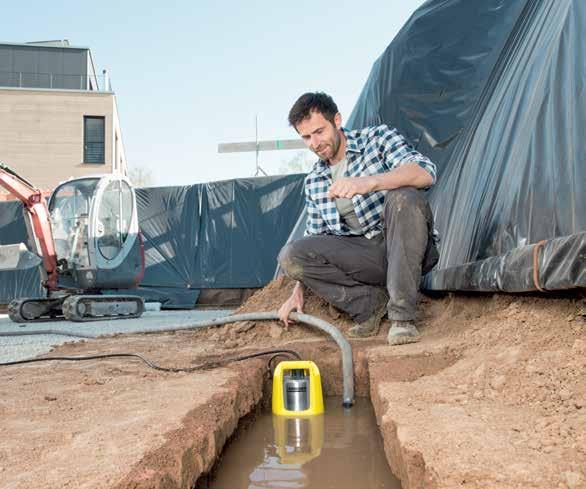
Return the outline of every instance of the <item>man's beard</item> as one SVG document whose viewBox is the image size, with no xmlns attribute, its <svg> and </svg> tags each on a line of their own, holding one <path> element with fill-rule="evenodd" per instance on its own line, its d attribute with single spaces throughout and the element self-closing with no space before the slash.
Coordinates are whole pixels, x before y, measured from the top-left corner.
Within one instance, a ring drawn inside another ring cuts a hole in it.
<svg viewBox="0 0 586 489">
<path fill-rule="evenodd" d="M 334 137 L 330 142 L 326 143 L 324 150 L 325 149 L 331 146 L 332 150 L 332 154 L 328 157 L 322 157 L 318 151 L 314 149 L 314 152 L 317 156 L 321 158 L 321 159 L 328 160 L 332 158 L 338 153 L 341 143 L 341 138 L 338 131 L 336 130 Z"/>
</svg>

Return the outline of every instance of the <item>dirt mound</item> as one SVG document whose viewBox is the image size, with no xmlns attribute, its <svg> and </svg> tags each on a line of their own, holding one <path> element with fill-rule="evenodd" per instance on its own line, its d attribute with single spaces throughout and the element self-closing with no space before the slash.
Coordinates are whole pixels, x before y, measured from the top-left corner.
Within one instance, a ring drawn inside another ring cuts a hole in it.
<svg viewBox="0 0 586 489">
<path fill-rule="evenodd" d="M 281 345 L 285 342 L 293 342 L 299 340 L 330 338 L 329 336 L 316 329 L 300 324 L 294 324 L 286 330 L 280 321 L 248 321 L 211 329 L 202 333 L 205 337 L 218 342 L 220 347 L 228 350 L 253 346 L 258 346 L 260 342 L 264 346 Z M 292 293 L 294 282 L 283 277 L 273 281 L 264 288 L 255 292 L 234 314 L 257 312 L 277 311 L 280 307 Z M 353 324 L 348 315 L 333 308 L 310 291 L 306 291 L 304 313 L 318 317 L 335 325 L 345 332 Z"/>
</svg>

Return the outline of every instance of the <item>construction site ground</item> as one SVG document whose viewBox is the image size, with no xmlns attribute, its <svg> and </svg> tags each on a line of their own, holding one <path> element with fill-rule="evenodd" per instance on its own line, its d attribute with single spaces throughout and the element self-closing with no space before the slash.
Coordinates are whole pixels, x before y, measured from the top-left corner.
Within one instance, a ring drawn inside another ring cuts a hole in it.
<svg viewBox="0 0 586 489">
<path fill-rule="evenodd" d="M 376 338 L 352 341 L 357 395 L 371 397 L 383 439 L 386 457 L 393 472 L 401 479 L 403 488 L 586 488 L 586 303 L 582 294 L 562 297 L 497 295 L 422 297 L 418 324 L 423 334 L 422 342 L 398 347 L 386 346 L 387 321 Z M 194 488 L 201 476 L 211 471 L 240 419 L 266 404 L 270 392 L 265 359 L 255 359 L 194 373 L 171 373 L 152 370 L 138 360 L 117 358 L 72 363 L 52 362 L 3 367 L 0 388 L 0 485 L 3 489 L 28 488 Z M 271 348 L 291 348 L 319 365 L 326 395 L 342 394 L 341 361 L 337 346 L 329 337 L 306 326 L 293 324 L 286 332 L 278 322 L 247 322 L 190 332 L 114 336 L 59 345 L 47 355 L 86 355 L 102 353 L 138 353 L 163 366 L 186 367 Z M 273 311 L 290 295 L 292 283 L 280 279 L 254 294 L 237 312 Z M 308 296 L 304 312 L 325 319 L 345 331 L 352 325 L 348 317 L 328 307 L 319 298 Z"/>
</svg>

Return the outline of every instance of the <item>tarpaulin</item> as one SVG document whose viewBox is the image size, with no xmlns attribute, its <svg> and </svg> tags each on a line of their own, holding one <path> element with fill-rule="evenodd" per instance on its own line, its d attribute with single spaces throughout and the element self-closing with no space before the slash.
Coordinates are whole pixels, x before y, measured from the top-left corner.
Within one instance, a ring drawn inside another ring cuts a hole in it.
<svg viewBox="0 0 586 489">
<path fill-rule="evenodd" d="M 277 254 L 285 242 L 304 206 L 303 175 L 239 179 L 188 186 L 139 189 L 137 193 L 140 226 L 145 240 L 146 271 L 141 285 L 148 297 L 156 297 L 168 307 L 186 307 L 194 305 L 201 289 L 242 288 L 262 287 L 271 280 L 275 270 Z"/>
<path fill-rule="evenodd" d="M 352 129 L 384 123 L 397 128 L 418 150 L 432 159 L 439 168 L 438 182 L 428 194 L 440 234 L 440 260 L 435 270 L 425 277 L 425 287 L 436 290 L 497 290 L 516 291 L 586 286 L 584 236 L 586 229 L 586 33 L 586 1 L 576 0 L 428 0 L 413 15 L 375 63 L 347 125 Z M 545 241 L 534 254 L 533 245 Z"/>
<path fill-rule="evenodd" d="M 0 272 L 0 304 L 6 304 L 16 297 L 39 297 L 43 295 L 43 291 L 41 285 L 41 276 L 38 267 L 16 271 L 4 271 Z M 7 202 L 0 202 L 0 245 L 24 243 L 30 251 L 32 248 L 29 239 L 25 223 L 22 204 L 18 201 L 11 201 Z"/>
<path fill-rule="evenodd" d="M 202 289 L 243 288 L 260 288 L 272 279 L 276 265 L 276 258 L 304 207 L 303 175 L 241 179 L 186 186 L 137 189 L 137 203 L 140 228 L 144 239 L 146 271 L 139 289 L 125 292 L 142 294 L 146 299 L 163 302 L 164 307 L 193 307 Z M 25 275 L 21 272 L 0 272 L 0 302 L 5 303 L 16 297 L 39 296 L 42 292 L 38 284 L 40 275 L 36 269 L 36 276 Z M 26 230 L 22 216 L 22 205 L 18 202 L 0 203 L 0 230 L 4 245 L 26 239 Z M 16 282 L 7 282 L 4 278 L 8 273 L 15 274 Z"/>
</svg>

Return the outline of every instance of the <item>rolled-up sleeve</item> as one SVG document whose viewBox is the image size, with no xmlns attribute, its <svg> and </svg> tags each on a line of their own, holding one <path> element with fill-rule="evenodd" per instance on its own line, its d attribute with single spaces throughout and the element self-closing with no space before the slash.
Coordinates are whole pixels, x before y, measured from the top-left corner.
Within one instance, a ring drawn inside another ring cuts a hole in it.
<svg viewBox="0 0 586 489">
<path fill-rule="evenodd" d="M 436 182 L 437 171 L 436 166 L 431 160 L 414 149 L 398 131 L 385 125 L 379 126 L 379 147 L 384 159 L 385 166 L 390 170 L 407 163 L 416 163 L 430 174 L 433 180 L 432 185 Z"/>
</svg>

